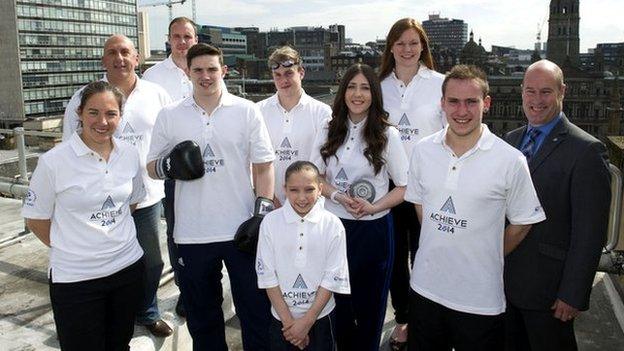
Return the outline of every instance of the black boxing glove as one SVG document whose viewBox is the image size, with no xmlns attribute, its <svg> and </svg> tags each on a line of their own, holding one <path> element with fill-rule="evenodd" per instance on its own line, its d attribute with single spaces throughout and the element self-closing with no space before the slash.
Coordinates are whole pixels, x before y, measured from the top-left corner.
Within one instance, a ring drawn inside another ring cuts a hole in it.
<svg viewBox="0 0 624 351">
<path fill-rule="evenodd" d="M 265 215 L 274 209 L 273 201 L 267 198 L 259 197 L 255 200 L 254 213 L 252 217 L 241 224 L 237 230 L 234 240 L 235 246 L 240 250 L 247 253 L 255 255 L 256 253 L 260 227 L 261 222 Z"/>
<path fill-rule="evenodd" d="M 167 156 L 157 159 L 155 165 L 155 171 L 158 178 L 163 179 L 191 180 L 200 178 L 204 175 L 205 171 L 204 163 L 200 148 L 198 144 L 191 140 L 187 140 L 175 145 Z"/>
</svg>

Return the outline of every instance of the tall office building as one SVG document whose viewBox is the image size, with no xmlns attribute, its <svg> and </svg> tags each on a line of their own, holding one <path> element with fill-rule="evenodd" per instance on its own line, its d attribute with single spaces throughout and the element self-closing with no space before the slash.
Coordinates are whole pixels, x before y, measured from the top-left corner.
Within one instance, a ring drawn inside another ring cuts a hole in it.
<svg viewBox="0 0 624 351">
<path fill-rule="evenodd" d="M 136 0 L 1 0 L 0 5 L 0 30 L 2 34 L 2 42 L 3 62 L 0 66 L 0 122 L 6 125 L 14 124 L 33 117 L 54 117 L 62 115 L 67 102 L 76 89 L 89 82 L 101 78 L 104 72 L 100 61 L 105 40 L 112 34 L 125 34 L 137 45 L 137 9 Z"/>
<path fill-rule="evenodd" d="M 447 49 L 456 51 L 460 51 L 468 41 L 468 25 L 462 19 L 455 19 L 441 18 L 439 14 L 430 14 L 429 19 L 422 22 L 423 27 L 428 35 L 429 41 L 431 43 L 439 49 Z"/>
</svg>

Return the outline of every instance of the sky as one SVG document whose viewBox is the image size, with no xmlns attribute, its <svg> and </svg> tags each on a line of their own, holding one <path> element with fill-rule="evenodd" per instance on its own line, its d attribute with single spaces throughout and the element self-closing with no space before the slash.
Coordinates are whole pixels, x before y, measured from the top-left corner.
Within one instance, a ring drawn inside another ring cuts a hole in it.
<svg viewBox="0 0 624 351">
<path fill-rule="evenodd" d="M 548 12 L 549 0 L 409 0 L 373 0 L 369 1 L 335 0 L 196 0 L 197 23 L 228 27 L 247 26 L 259 27 L 261 31 L 299 26 L 321 26 L 326 28 L 332 24 L 345 24 L 346 36 L 358 44 L 384 38 L 394 22 L 400 18 L 412 17 L 422 22 L 432 13 L 439 13 L 441 17 L 463 19 L 468 25 L 468 31 L 474 30 L 475 40 L 481 38 L 485 49 L 490 50 L 492 45 L 511 46 L 521 49 L 533 49 L 539 24 L 543 22 L 542 41 L 546 41 L 548 33 Z M 598 43 L 613 42 L 624 42 L 624 23 L 617 14 L 624 13 L 624 0 L 587 0 L 580 2 L 580 51 L 584 53 Z M 138 0 L 139 7 L 149 12 L 150 42 L 151 50 L 164 49 L 169 19 L 167 6 L 140 6 L 146 4 L 167 2 L 160 0 Z M 192 17 L 191 0 L 182 5 L 173 5 L 173 15 Z"/>
</svg>

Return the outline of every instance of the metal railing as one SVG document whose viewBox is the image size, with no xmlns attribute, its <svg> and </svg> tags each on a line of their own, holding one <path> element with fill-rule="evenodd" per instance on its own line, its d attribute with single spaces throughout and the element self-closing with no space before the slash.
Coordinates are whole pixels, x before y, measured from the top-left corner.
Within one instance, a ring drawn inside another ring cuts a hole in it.
<svg viewBox="0 0 624 351">
<path fill-rule="evenodd" d="M 5 134 L 14 135 L 18 154 L 18 167 L 19 173 L 18 177 L 14 179 L 6 177 L 0 177 L 0 192 L 10 194 L 19 198 L 23 198 L 27 192 L 27 186 L 29 181 L 28 176 L 28 172 L 26 160 L 26 153 L 25 136 L 61 137 L 63 133 L 59 132 L 27 131 L 22 127 L 17 127 L 13 129 L 0 129 L 0 133 Z M 24 190 L 24 184 L 26 187 Z"/>
</svg>

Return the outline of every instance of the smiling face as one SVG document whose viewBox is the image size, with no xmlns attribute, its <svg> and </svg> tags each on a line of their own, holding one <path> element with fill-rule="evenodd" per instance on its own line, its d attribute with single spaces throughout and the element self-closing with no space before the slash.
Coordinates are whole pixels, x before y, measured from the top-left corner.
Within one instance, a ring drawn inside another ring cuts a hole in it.
<svg viewBox="0 0 624 351">
<path fill-rule="evenodd" d="M 182 58 L 186 57 L 189 48 L 194 45 L 198 43 L 198 38 L 196 34 L 195 29 L 191 23 L 187 22 L 176 22 L 171 25 L 169 33 L 168 40 L 172 50 L 172 55 L 176 57 Z"/>
<path fill-rule="evenodd" d="M 522 93 L 523 109 L 529 123 L 533 126 L 539 126 L 547 123 L 559 115 L 562 109 L 562 105 L 566 86 L 562 83 L 562 79 L 556 79 L 556 68 L 543 64 L 538 64 L 528 69 L 523 80 Z"/>
<path fill-rule="evenodd" d="M 349 112 L 349 116 L 353 122 L 358 122 L 367 117 L 372 100 L 370 83 L 362 73 L 357 73 L 349 82 L 346 88 L 345 95 L 345 102 Z"/>
<path fill-rule="evenodd" d="M 404 31 L 396 42 L 392 46 L 391 52 L 392 52 L 395 62 L 395 67 L 414 67 L 419 63 L 422 50 L 423 50 L 420 37 L 415 29 L 411 28 Z"/>
<path fill-rule="evenodd" d="M 275 87 L 278 93 L 278 95 L 286 97 L 293 97 L 301 95 L 302 84 L 302 80 L 304 76 L 304 70 L 300 65 L 295 65 L 287 68 L 280 65 L 277 69 L 272 69 L 272 75 Z"/>
<path fill-rule="evenodd" d="M 321 194 L 322 185 L 320 183 L 316 174 L 311 170 L 304 169 L 290 174 L 286 180 L 285 187 L 286 196 L 289 202 L 296 213 L 303 217 L 312 209 Z"/>
<path fill-rule="evenodd" d="M 218 55 L 200 55 L 192 59 L 189 69 L 190 74 L 190 78 L 193 84 L 194 91 L 194 95 L 198 97 L 207 97 L 221 94 L 221 80 L 225 75 L 227 70 L 227 66 L 221 66 Z"/>
<path fill-rule="evenodd" d="M 79 117 L 82 123 L 81 139 L 85 142 L 86 145 L 93 149 L 100 145 L 111 142 L 111 139 L 120 121 L 121 117 L 119 103 L 112 92 L 108 91 L 97 93 L 88 98 L 81 110 L 79 110 Z"/>
<path fill-rule="evenodd" d="M 120 82 L 129 79 L 133 79 L 135 74 L 135 70 L 138 65 L 138 54 L 132 42 L 126 37 L 117 35 L 109 38 L 106 42 L 104 47 L 104 51 L 102 59 L 102 64 L 106 70 L 109 81 L 114 82 Z"/>
<path fill-rule="evenodd" d="M 446 114 L 449 127 L 449 133 L 456 137 L 465 138 L 469 138 L 478 137 L 481 132 L 481 125 L 484 109 L 489 109 L 490 105 L 490 96 L 483 97 L 484 93 L 476 79 L 449 79 L 442 100 L 442 108 Z"/>
</svg>

